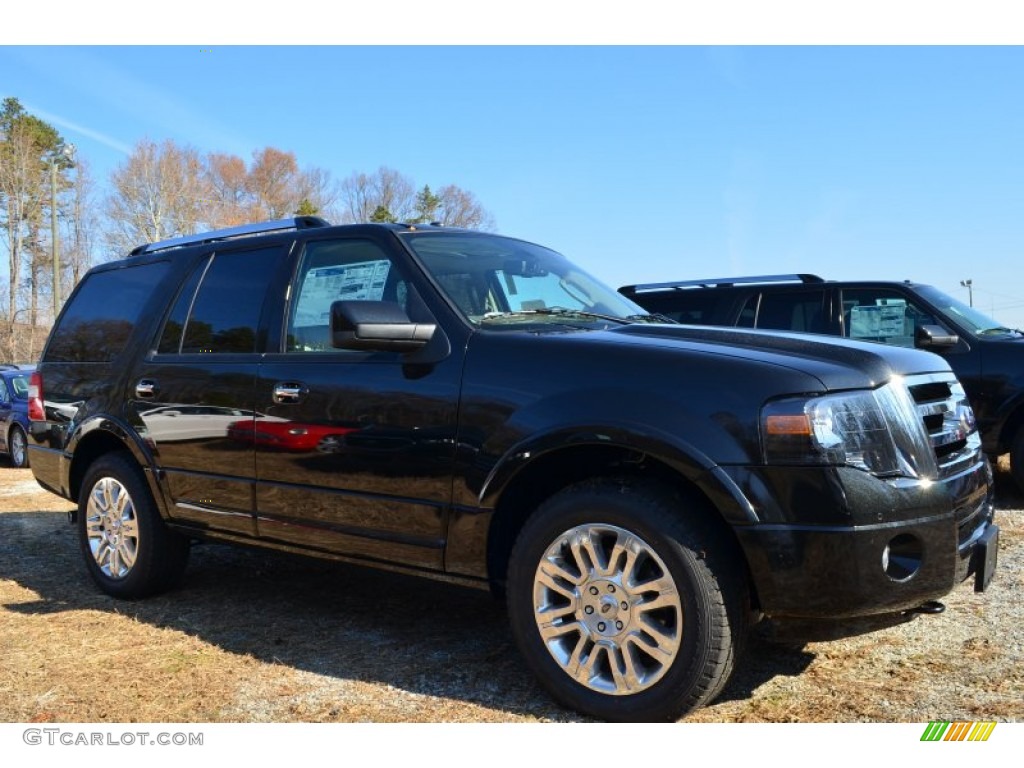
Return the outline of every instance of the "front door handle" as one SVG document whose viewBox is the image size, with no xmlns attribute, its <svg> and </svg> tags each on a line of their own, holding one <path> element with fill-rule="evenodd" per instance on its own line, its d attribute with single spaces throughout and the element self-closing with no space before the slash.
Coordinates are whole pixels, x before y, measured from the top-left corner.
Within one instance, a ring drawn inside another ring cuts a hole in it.
<svg viewBox="0 0 1024 768">
<path fill-rule="evenodd" d="M 299 382 L 280 382 L 274 385 L 272 397 L 274 403 L 279 404 L 299 404 L 308 393 L 308 388 L 303 384 Z"/>
<path fill-rule="evenodd" d="M 141 399 L 151 399 L 157 394 L 157 385 L 154 380 L 146 379 L 140 379 L 136 385 L 135 392 L 136 396 Z"/>
</svg>

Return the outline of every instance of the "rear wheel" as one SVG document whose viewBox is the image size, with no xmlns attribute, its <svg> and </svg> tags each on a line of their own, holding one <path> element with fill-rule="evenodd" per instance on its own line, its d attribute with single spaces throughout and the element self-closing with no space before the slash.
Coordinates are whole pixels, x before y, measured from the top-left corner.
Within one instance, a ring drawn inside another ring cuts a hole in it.
<svg viewBox="0 0 1024 768">
<path fill-rule="evenodd" d="M 646 721 L 673 720 L 717 696 L 731 674 L 743 629 L 743 581 L 730 544 L 716 526 L 701 517 L 707 511 L 698 501 L 686 500 L 663 486 L 598 480 L 569 487 L 544 503 L 525 525 L 514 548 L 509 574 L 509 606 L 512 629 L 523 655 L 544 686 L 560 702 L 583 713 L 607 720 Z"/>
<path fill-rule="evenodd" d="M 140 469 L 128 454 L 116 453 L 99 458 L 89 469 L 82 486 L 78 511 L 78 519 L 81 549 L 90 575 L 104 592 L 118 598 L 137 598 L 150 595 L 172 586 L 182 575 L 189 553 L 189 543 L 185 538 L 165 527 Z"/>
<path fill-rule="evenodd" d="M 8 436 L 8 444 L 10 459 L 14 468 L 27 468 L 29 465 L 26 434 L 20 425 L 16 424 L 11 429 Z"/>
</svg>

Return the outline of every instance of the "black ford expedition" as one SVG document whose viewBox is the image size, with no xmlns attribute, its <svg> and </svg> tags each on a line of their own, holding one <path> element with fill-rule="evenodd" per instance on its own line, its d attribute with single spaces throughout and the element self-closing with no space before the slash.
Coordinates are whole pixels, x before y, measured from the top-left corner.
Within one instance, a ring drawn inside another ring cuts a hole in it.
<svg viewBox="0 0 1024 768">
<path fill-rule="evenodd" d="M 487 586 L 507 596 L 511 627 L 526 662 L 558 701 L 596 717 L 624 720 L 669 720 L 713 698 L 726 684 L 748 622 L 759 616 L 833 618 L 914 611 L 970 578 L 983 591 L 994 571 L 999 531 L 992 521 L 991 475 L 963 390 L 942 358 L 925 352 L 810 336 L 661 324 L 550 249 L 482 232 L 402 225 L 329 226 L 317 218 L 299 218 L 154 243 L 87 273 L 66 304 L 31 382 L 31 467 L 42 486 L 75 502 L 83 558 L 98 587 L 117 598 L 137 598 L 167 588 L 181 577 L 192 541 L 218 540 L 375 564 Z"/>
<path fill-rule="evenodd" d="M 773 329 L 820 333 L 893 345 L 926 349 L 944 356 L 963 386 L 977 418 L 984 451 L 992 457 L 1008 453 L 1015 483 L 1024 491 L 1024 332 L 1007 327 L 932 286 L 908 281 L 833 281 L 809 274 L 796 274 L 689 280 L 657 284 L 622 286 L 619 291 L 645 308 L 684 323 Z"/>
</svg>

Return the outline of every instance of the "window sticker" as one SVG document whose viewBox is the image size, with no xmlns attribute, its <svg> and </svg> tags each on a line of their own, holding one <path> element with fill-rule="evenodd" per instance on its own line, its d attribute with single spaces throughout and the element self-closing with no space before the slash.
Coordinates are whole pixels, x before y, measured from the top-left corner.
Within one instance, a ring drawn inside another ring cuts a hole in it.
<svg viewBox="0 0 1024 768">
<path fill-rule="evenodd" d="M 907 302 L 903 299 L 885 298 L 877 299 L 875 306 L 853 306 L 850 311 L 850 325 L 849 334 L 851 338 L 885 342 L 897 346 L 913 347 L 914 321 L 907 317 Z"/>
<path fill-rule="evenodd" d="M 381 300 L 391 264 L 387 259 L 315 268 L 308 271 L 304 277 L 295 314 L 294 327 L 329 325 L 331 303 L 340 300 Z"/>
</svg>

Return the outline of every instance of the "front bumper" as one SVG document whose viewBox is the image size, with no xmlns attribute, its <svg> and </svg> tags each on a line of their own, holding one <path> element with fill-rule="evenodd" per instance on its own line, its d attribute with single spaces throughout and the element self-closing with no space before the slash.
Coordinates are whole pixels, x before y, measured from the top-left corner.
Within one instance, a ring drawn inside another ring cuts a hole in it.
<svg viewBox="0 0 1024 768">
<path fill-rule="evenodd" d="M 933 482 L 881 480 L 859 470 L 847 468 L 769 467 L 732 468 L 728 470 L 756 509 L 761 523 L 733 527 L 748 563 L 759 608 L 767 615 L 778 617 L 843 618 L 904 611 L 944 596 L 973 574 L 976 590 L 984 590 L 994 573 L 998 549 L 998 529 L 993 520 L 992 475 L 988 462 L 983 460 L 956 475 Z"/>
</svg>

